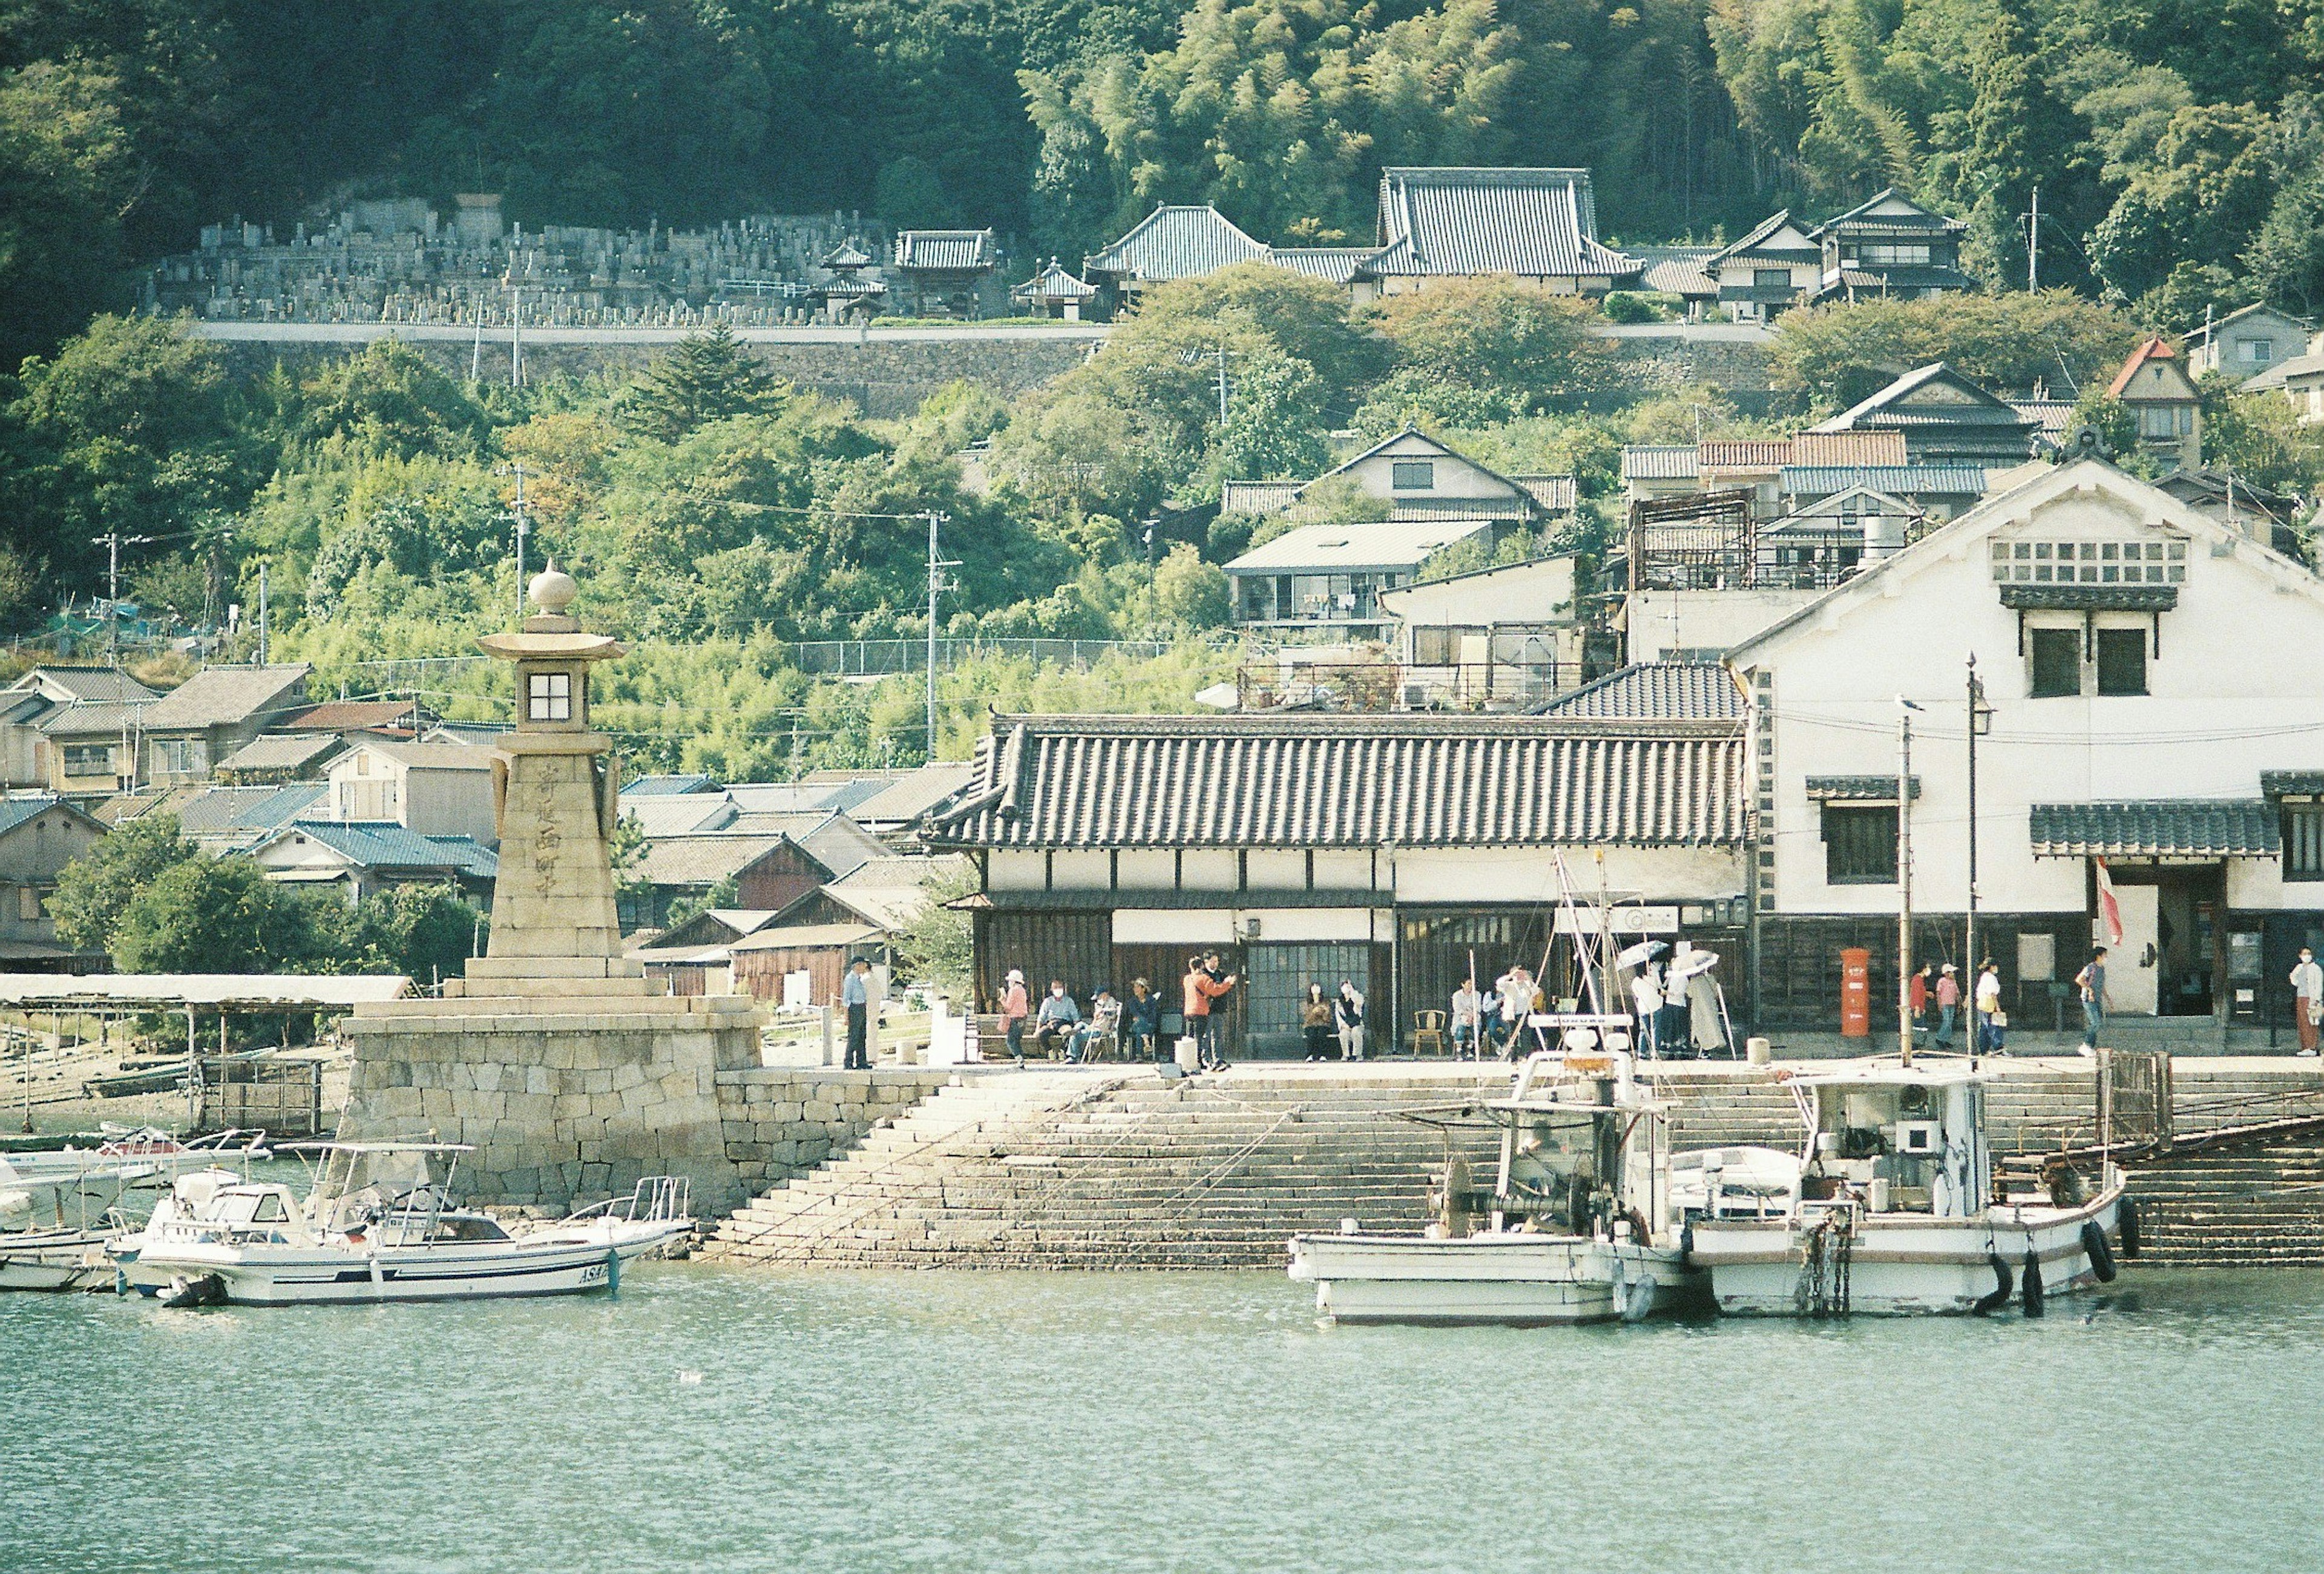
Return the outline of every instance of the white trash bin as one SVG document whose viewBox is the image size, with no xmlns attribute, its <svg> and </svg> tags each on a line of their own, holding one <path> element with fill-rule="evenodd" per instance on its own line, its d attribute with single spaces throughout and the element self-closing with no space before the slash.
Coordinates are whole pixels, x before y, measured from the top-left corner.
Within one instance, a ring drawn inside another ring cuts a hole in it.
<svg viewBox="0 0 2324 1574">
<path fill-rule="evenodd" d="M 1197 1041 L 1193 1036 L 1182 1036 L 1176 1042 L 1174 1052 L 1175 1062 L 1181 1071 L 1190 1075 L 1194 1074 L 1200 1069 L 1200 1050 Z"/>
</svg>

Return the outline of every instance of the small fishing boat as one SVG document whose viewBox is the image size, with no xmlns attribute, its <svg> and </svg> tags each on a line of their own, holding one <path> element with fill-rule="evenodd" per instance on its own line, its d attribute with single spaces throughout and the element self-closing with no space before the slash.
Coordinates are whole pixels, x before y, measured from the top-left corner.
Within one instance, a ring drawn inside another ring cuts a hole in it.
<svg viewBox="0 0 2324 1574">
<path fill-rule="evenodd" d="M 1725 1154 L 1674 1158 L 1675 1173 L 1697 1178 L 1681 1190 L 1692 1261 L 1709 1272 L 1714 1301 L 1722 1313 L 1808 1316 L 1993 1312 L 2016 1300 L 2028 1315 L 2040 1315 L 2045 1298 L 2113 1280 L 2117 1242 L 2125 1256 L 2136 1255 L 2135 1225 L 2117 1167 L 2102 1158 L 2095 1184 L 2061 1160 L 1997 1184 L 1986 1124 L 1986 1075 L 1963 1060 L 1862 1061 L 1779 1075 L 1793 1094 L 1805 1134 L 1788 1187 L 1780 1166 L 1755 1162 L 1750 1184 L 1729 1186 Z"/>
<path fill-rule="evenodd" d="M 1472 1190 L 1462 1162 L 1451 1160 L 1434 1198 L 1437 1219 L 1422 1235 L 1301 1234 L 1290 1239 L 1290 1277 L 1315 1283 L 1318 1313 L 1336 1322 L 1545 1325 L 1606 1321 L 1707 1305 L 1708 1281 L 1684 1261 L 1668 1176 L 1668 1106 L 1640 1088 L 1628 1051 L 1599 1047 L 1595 1029 L 1569 1027 L 1567 1042 L 1593 1046 L 1531 1054 L 1518 1068 L 1508 1097 L 1443 1118 L 1414 1116 L 1443 1125 L 1482 1123 L 1501 1132 L 1497 1180 L 1489 1190 Z"/>
<path fill-rule="evenodd" d="M 172 1304 L 340 1304 L 573 1293 L 617 1289 L 622 1264 L 690 1235 L 689 1187 L 683 1178 L 649 1177 L 628 1197 L 608 1200 L 553 1223 L 513 1233 L 498 1218 L 456 1206 L 451 1188 L 463 1145 L 419 1142 L 298 1143 L 320 1161 L 315 1185 L 303 1199 L 287 1184 L 209 1170 L 179 1177 L 142 1232 L 116 1245 L 113 1255 L 128 1286 Z"/>
</svg>

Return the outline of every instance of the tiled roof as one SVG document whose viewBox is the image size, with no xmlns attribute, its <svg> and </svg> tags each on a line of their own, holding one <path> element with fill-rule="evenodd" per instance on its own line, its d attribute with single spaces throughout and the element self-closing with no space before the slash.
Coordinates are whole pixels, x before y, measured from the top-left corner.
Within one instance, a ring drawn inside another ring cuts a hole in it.
<svg viewBox="0 0 2324 1574">
<path fill-rule="evenodd" d="M 1763 250 L 1764 244 L 1791 222 L 1791 211 L 1787 208 L 1770 215 L 1737 240 L 1714 253 L 1714 261 L 1720 261 L 1753 253 L 1772 257 L 1780 255 L 1788 260 L 1809 262 L 1820 260 L 1821 251 L 1813 245 L 1785 247 L 1771 251 Z"/>
<path fill-rule="evenodd" d="M 1940 361 L 1911 370 L 1847 411 L 1812 428 L 1817 433 L 1836 433 L 1886 426 L 1909 425 L 1989 428 L 1995 439 L 2019 438 L 2031 430 L 2032 422 L 2006 403 Z M 1905 406 L 1923 390 L 1941 384 L 1955 395 L 1941 404 L 1913 410 Z"/>
<path fill-rule="evenodd" d="M 154 703 L 142 719 L 148 731 L 167 731 L 238 724 L 260 716 L 269 723 L 309 708 L 301 690 L 311 670 L 306 663 L 264 666 L 217 665 L 206 668 Z"/>
<path fill-rule="evenodd" d="M 157 692 L 124 671 L 114 668 L 43 665 L 24 675 L 14 687 L 28 687 L 39 682 L 67 693 L 76 699 L 116 701 L 157 699 Z"/>
<path fill-rule="evenodd" d="M 1739 727 L 1728 723 L 1623 727 L 1563 718 L 1311 715 L 1274 717 L 1003 717 L 979 746 L 970 793 L 930 825 L 929 841 L 966 847 L 1515 846 L 1625 844 L 1733 845 L 1745 836 L 1745 745 Z"/>
<path fill-rule="evenodd" d="M 646 775 L 633 781 L 621 790 L 622 798 L 656 796 L 696 795 L 719 792 L 722 784 L 708 775 L 699 773 Z"/>
<path fill-rule="evenodd" d="M 410 701 L 388 700 L 370 701 L 337 700 L 325 702 L 287 717 L 281 725 L 287 730 L 313 733 L 354 731 L 411 726 L 418 708 Z"/>
<path fill-rule="evenodd" d="M 493 852 L 467 836 L 426 836 L 389 821 L 298 821 L 276 836 L 300 835 L 330 847 L 361 867 L 373 870 L 447 870 L 479 878 L 494 877 L 498 861 Z"/>
<path fill-rule="evenodd" d="M 2039 435 L 2054 440 L 2063 436 L 2069 427 L 2074 406 L 2073 402 L 2061 400 L 2009 400 L 2010 407 L 2022 417 L 2034 423 Z"/>
<path fill-rule="evenodd" d="M 238 773 L 301 769 L 344 748 L 346 741 L 334 733 L 316 734 L 265 734 L 235 750 L 217 763 L 218 771 Z"/>
<path fill-rule="evenodd" d="M 646 838 L 657 841 L 666 838 L 720 830 L 732 823 L 737 812 L 731 800 L 723 794 L 679 794 L 622 799 L 620 805 L 622 816 L 636 819 Z"/>
<path fill-rule="evenodd" d="M 1531 277 L 1631 273 L 1637 270 L 1632 260 L 1600 245 L 1596 238 L 1594 197 L 1587 169 L 1384 168 L 1379 197 L 1381 250 L 1362 266 L 1368 275 L 1478 275 L 1505 273 Z"/>
<path fill-rule="evenodd" d="M 46 736 L 84 738 L 141 730 L 157 702 L 143 700 L 121 702 L 86 700 L 66 704 L 34 721 L 33 727 Z"/>
<path fill-rule="evenodd" d="M 1699 469 L 1756 469 L 1776 468 L 1792 462 L 1792 443 L 1786 440 L 1705 440 L 1697 445 Z"/>
<path fill-rule="evenodd" d="M 1481 517 L 1471 505 L 1455 518 L 1303 525 L 1247 551 L 1225 566 L 1230 573 L 1290 572 L 1311 569 L 1414 569 L 1441 549 L 1490 529 L 1493 521 Z"/>
<path fill-rule="evenodd" d="M 874 858 L 844 877 L 824 885 L 820 891 L 867 921 L 890 931 L 911 921 L 930 905 L 929 883 L 966 867 L 966 860 L 957 854 L 931 856 Z"/>
<path fill-rule="evenodd" d="M 1376 254 L 1377 247 L 1269 248 L 1267 260 L 1286 269 L 1326 280 L 1336 284 L 1346 284 L 1354 277 L 1360 265 Z"/>
<path fill-rule="evenodd" d="M 1063 268 L 1058 260 L 1054 257 L 1030 280 L 1011 289 L 1011 300 L 1020 301 L 1084 301 L 1098 294 L 1097 289 Z"/>
<path fill-rule="evenodd" d="M 2264 799 L 2247 800 L 2164 800 L 2031 805 L 2030 815 L 2031 848 L 2036 856 L 2274 856 L 2281 849 L 2279 819 L 2274 807 Z"/>
<path fill-rule="evenodd" d="M 1718 284 L 1704 269 L 1718 249 L 1705 246 L 1634 246 L 1631 256 L 1644 265 L 1639 283 L 1644 290 L 1689 296 L 1715 297 Z"/>
<path fill-rule="evenodd" d="M 1898 779 L 1893 774 L 1809 775 L 1804 782 L 1806 797 L 1814 801 L 1895 801 Z M 1907 779 L 1907 791 L 1915 801 L 1921 795 L 1921 779 L 1916 773 Z"/>
<path fill-rule="evenodd" d="M 1780 490 L 1789 496 L 1822 497 L 1858 486 L 1904 496 L 1981 496 L 1987 489 L 1986 468 L 1975 465 L 1932 464 L 1889 466 L 1786 466 L 1780 472 Z"/>
<path fill-rule="evenodd" d="M 56 796 L 43 793 L 27 796 L 10 796 L 0 800 L 0 835 L 4 835 L 52 808 L 63 808 L 69 813 L 85 819 L 90 818 L 86 811 L 75 808 Z"/>
<path fill-rule="evenodd" d="M 1222 513 L 1239 513 L 1269 514 L 1289 508 L 1307 483 L 1285 480 L 1281 481 L 1227 481 L 1222 486 L 1220 507 Z"/>
<path fill-rule="evenodd" d="M 1893 188 L 1885 189 L 1855 208 L 1823 222 L 1809 233 L 1816 238 L 1842 227 L 1859 233 L 1867 227 L 1878 227 L 1888 232 L 1921 235 L 1933 231 L 1956 232 L 1966 230 L 1966 224 L 1922 208 L 1903 193 Z M 1885 215 L 1867 218 L 1870 210 L 1892 199 L 1903 200 L 1919 210 L 1925 218 L 1917 222 L 1905 216 Z"/>
<path fill-rule="evenodd" d="M 886 782 L 883 777 L 866 782 L 853 778 L 771 782 L 730 782 L 726 792 L 740 811 L 750 813 L 817 813 L 841 808 L 875 794 Z"/>
<path fill-rule="evenodd" d="M 1891 429 L 1831 432 L 1808 431 L 1795 434 L 1791 440 L 1792 455 L 1789 463 L 1803 466 L 1896 466 L 1907 463 L 1907 446 L 1903 433 Z"/>
<path fill-rule="evenodd" d="M 1108 273 L 1150 282 L 1203 276 L 1239 262 L 1268 260 L 1268 248 L 1231 224 L 1212 206 L 1161 206 L 1115 242 L 1085 259 L 1084 273 Z"/>
<path fill-rule="evenodd" d="M 652 884 L 669 886 L 709 886 L 741 872 L 787 841 L 781 834 L 713 834 L 659 838 L 651 840 L 632 876 Z"/>
<path fill-rule="evenodd" d="M 1744 698 L 1726 668 L 1716 662 L 1637 662 L 1536 708 L 1536 715 L 1648 721 L 1737 719 L 1746 715 Z"/>
<path fill-rule="evenodd" d="M 327 794 L 327 785 L 318 782 L 288 782 L 270 785 L 237 786 L 212 786 L 201 789 L 177 808 L 181 830 L 187 837 L 237 838 L 284 826 L 321 801 Z"/>
<path fill-rule="evenodd" d="M 843 243 L 822 259 L 822 265 L 827 269 L 854 269 L 869 265 L 873 259 L 852 241 Z"/>
<path fill-rule="evenodd" d="M 2324 793 L 2324 771 L 2308 770 L 2262 771 L 2260 780 L 2263 793 L 2271 798 L 2290 794 L 2313 796 Z"/>
<path fill-rule="evenodd" d="M 1553 513 L 1572 513 L 1578 505 L 1578 489 L 1573 475 L 1526 474 L 1508 477 L 1527 493 L 1545 509 Z"/>
<path fill-rule="evenodd" d="M 894 255 L 896 267 L 939 271 L 966 271 L 992 268 L 999 262 L 993 232 L 989 229 L 973 230 L 902 230 L 897 234 Z"/>
<path fill-rule="evenodd" d="M 2156 336 L 2148 338 L 2134 350 L 2118 371 L 2107 391 L 2107 398 L 2120 398 L 2137 372 L 2150 362 L 2174 361 L 2178 359 L 2177 353 L 2165 339 Z"/>
<path fill-rule="evenodd" d="M 1623 480 L 1694 479 L 1699 474 L 1697 448 L 1690 445 L 1627 445 L 1620 450 L 1620 473 Z"/>
</svg>

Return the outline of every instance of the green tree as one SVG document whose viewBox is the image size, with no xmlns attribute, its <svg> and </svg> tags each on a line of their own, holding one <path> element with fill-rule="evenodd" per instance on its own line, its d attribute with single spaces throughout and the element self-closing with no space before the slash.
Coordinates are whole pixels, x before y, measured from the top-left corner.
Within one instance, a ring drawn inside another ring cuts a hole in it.
<svg viewBox="0 0 2324 1574">
<path fill-rule="evenodd" d="M 1535 409 L 1585 394 L 1599 385 L 1602 348 L 1587 329 L 1596 312 L 1587 302 L 1526 289 L 1510 277 L 1488 277 L 1434 281 L 1425 291 L 1388 298 L 1368 310 L 1365 319 L 1381 332 L 1393 348 L 1398 368 L 1445 384 L 1503 393 Z"/>
<path fill-rule="evenodd" d="M 364 896 L 355 907 L 355 937 L 366 964 L 408 977 L 423 986 L 464 975 L 466 959 L 477 951 L 484 936 L 482 914 L 450 884 L 392 885 Z"/>
<path fill-rule="evenodd" d="M 202 856 L 198 847 L 182 837 L 176 816 L 155 811 L 119 826 L 64 867 L 46 904 L 61 940 L 79 951 L 112 951 L 123 915 L 135 896 L 169 870 Z"/>
<path fill-rule="evenodd" d="M 715 883 L 700 896 L 681 897 L 672 902 L 668 911 L 666 928 L 676 929 L 705 912 L 735 907 L 739 902 L 739 888 L 736 879 L 730 875 Z"/>
<path fill-rule="evenodd" d="M 665 441 L 677 441 L 712 421 L 733 416 L 772 412 L 781 404 L 789 390 L 769 374 L 723 321 L 706 332 L 686 335 L 673 350 L 635 384 L 620 406 L 622 422 L 636 432 Z"/>
<path fill-rule="evenodd" d="M 1154 570 L 1153 589 L 1156 616 L 1163 625 L 1193 632 L 1223 626 L 1230 617 L 1231 588 L 1227 574 L 1216 565 L 1205 562 L 1190 544 L 1174 542 Z"/>
<path fill-rule="evenodd" d="M 406 459 L 427 454 L 447 459 L 473 458 L 482 452 L 491 425 L 486 412 L 466 387 L 438 369 L 415 349 L 400 340 L 389 338 L 373 341 L 359 353 L 328 363 L 300 387 L 299 433 L 309 443 L 338 439 L 368 454 Z"/>
<path fill-rule="evenodd" d="M 49 349 L 106 301 L 124 258 L 122 214 L 137 191 L 136 152 L 120 120 L 118 79 L 82 63 L 40 60 L 0 71 L 0 369 L 14 367 L 27 356 Z"/>
<path fill-rule="evenodd" d="M 971 986 L 972 944 L 972 914 L 949 904 L 977 893 L 980 884 L 973 868 L 964 860 L 937 871 L 924 884 L 927 902 L 914 916 L 892 931 L 899 977 L 933 988 L 953 1000 L 958 1009 Z"/>
<path fill-rule="evenodd" d="M 254 858 L 236 855 L 213 858 L 199 856 L 173 864 L 139 889 L 124 907 L 110 940 L 114 965 L 123 972 L 192 973 L 296 972 L 333 962 L 329 915 L 318 915 L 318 904 L 333 903 L 328 896 L 312 896 L 269 880 Z"/>
<path fill-rule="evenodd" d="M 1802 394 L 1817 411 L 1829 412 L 1855 403 L 1912 367 L 1938 360 L 1997 393 L 2027 391 L 2038 381 L 2060 387 L 2105 380 L 2135 346 L 2141 332 L 2129 317 L 2064 290 L 2052 289 L 2035 294 L 1950 295 L 1925 301 L 1869 301 L 1789 312 L 1769 354 L 1777 384 Z"/>
</svg>

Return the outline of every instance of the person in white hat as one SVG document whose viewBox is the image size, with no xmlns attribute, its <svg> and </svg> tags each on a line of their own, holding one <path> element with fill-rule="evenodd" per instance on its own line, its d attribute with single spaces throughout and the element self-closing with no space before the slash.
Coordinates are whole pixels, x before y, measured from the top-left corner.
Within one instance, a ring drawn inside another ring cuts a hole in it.
<svg viewBox="0 0 2324 1574">
<path fill-rule="evenodd" d="M 1960 1011 L 1960 988 L 1956 964 L 1948 962 L 1941 965 L 1933 996 L 1940 1018 L 1933 1040 L 1936 1048 L 1949 1051 L 1952 1044 Z"/>
<path fill-rule="evenodd" d="M 1020 1069 L 1024 1063 L 1023 1036 L 1026 1022 L 1030 1014 L 1030 1003 L 1022 971 L 1012 968 L 1007 973 L 1001 1011 L 1004 1021 L 1007 1045 L 1013 1061 Z"/>
</svg>

